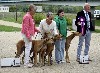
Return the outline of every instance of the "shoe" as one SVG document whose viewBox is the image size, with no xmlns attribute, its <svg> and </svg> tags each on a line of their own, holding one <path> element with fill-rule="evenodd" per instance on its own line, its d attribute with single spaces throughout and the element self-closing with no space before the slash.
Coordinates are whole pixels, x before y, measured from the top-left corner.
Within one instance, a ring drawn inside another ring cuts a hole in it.
<svg viewBox="0 0 100 73">
<path fill-rule="evenodd" d="M 88 61 L 92 61 L 89 57 L 88 60 Z"/>
<path fill-rule="evenodd" d="M 56 61 L 57 64 L 60 64 L 62 62 L 60 61 Z"/>
<path fill-rule="evenodd" d="M 78 58 L 75 60 L 78 62 L 80 62 L 80 59 Z"/>
<path fill-rule="evenodd" d="M 60 60 L 61 63 L 65 63 L 65 61 L 64 60 Z"/>
<path fill-rule="evenodd" d="M 27 68 L 25 67 L 29 68 L 32 68 L 33 66 L 33 64 L 29 63 L 30 64 L 27 64 L 23 67 Z"/>
</svg>

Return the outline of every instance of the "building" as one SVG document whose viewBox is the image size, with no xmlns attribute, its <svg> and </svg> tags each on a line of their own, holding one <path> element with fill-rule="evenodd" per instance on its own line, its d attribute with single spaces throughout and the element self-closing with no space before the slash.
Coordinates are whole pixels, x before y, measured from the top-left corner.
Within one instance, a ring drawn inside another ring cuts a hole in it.
<svg viewBox="0 0 100 73">
<path fill-rule="evenodd" d="M 9 12 L 9 7 L 7 6 L 0 6 L 0 12 Z"/>
</svg>

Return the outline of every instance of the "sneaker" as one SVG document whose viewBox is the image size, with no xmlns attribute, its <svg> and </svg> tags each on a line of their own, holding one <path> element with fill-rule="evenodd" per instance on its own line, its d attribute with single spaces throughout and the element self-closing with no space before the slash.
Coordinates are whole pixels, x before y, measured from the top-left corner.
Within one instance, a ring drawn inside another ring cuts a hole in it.
<svg viewBox="0 0 100 73">
<path fill-rule="evenodd" d="M 78 58 L 75 60 L 78 62 L 80 62 L 80 59 Z"/>
<path fill-rule="evenodd" d="M 24 66 L 26 68 L 27 67 L 28 68 L 32 68 L 33 66 L 34 65 L 30 63 Z"/>
<path fill-rule="evenodd" d="M 60 61 L 56 61 L 57 64 L 60 64 L 62 62 Z"/>
<path fill-rule="evenodd" d="M 61 63 L 65 63 L 65 61 L 63 60 L 61 60 Z"/>
</svg>

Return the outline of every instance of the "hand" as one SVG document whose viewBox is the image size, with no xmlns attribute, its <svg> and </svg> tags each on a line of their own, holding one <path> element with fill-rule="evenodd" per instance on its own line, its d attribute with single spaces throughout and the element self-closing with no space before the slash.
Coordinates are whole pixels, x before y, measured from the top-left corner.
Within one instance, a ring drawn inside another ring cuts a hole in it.
<svg viewBox="0 0 100 73">
<path fill-rule="evenodd" d="M 37 30 L 37 33 L 41 33 L 40 30 Z"/>
<path fill-rule="evenodd" d="M 82 33 L 79 33 L 79 36 L 82 36 Z"/>
<path fill-rule="evenodd" d="M 32 38 L 29 38 L 29 42 L 32 42 Z"/>
<path fill-rule="evenodd" d="M 76 24 L 80 25 L 82 23 L 79 22 Z"/>
<path fill-rule="evenodd" d="M 53 37 L 57 40 L 58 38 L 58 40 L 61 39 L 62 35 L 60 34 L 58 34 Z"/>
</svg>

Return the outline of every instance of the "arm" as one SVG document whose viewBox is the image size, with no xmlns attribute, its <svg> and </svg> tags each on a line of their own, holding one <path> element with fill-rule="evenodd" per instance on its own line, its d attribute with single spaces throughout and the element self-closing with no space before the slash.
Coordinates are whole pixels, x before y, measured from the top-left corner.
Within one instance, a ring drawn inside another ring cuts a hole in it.
<svg viewBox="0 0 100 73">
<path fill-rule="evenodd" d="M 81 32 L 81 26 L 79 18 L 82 14 L 79 12 L 78 11 L 76 18 L 75 24 L 77 27 L 77 32 Z"/>
<path fill-rule="evenodd" d="M 55 17 L 54 20 L 56 22 L 56 26 L 59 31 L 60 28 L 60 24 L 57 17 Z"/>
<path fill-rule="evenodd" d="M 39 28 L 41 33 L 42 33 L 43 37 L 44 35 L 44 31 L 42 22 L 40 22 Z"/>
<path fill-rule="evenodd" d="M 75 24 L 77 27 L 80 23 L 79 19 L 78 18 L 80 17 L 80 13 L 78 11 L 76 18 Z"/>
<path fill-rule="evenodd" d="M 54 35 L 57 35 L 58 33 L 58 31 L 55 20 L 54 23 Z"/>
<path fill-rule="evenodd" d="M 35 23 L 34 19 L 30 19 L 30 24 L 29 24 L 32 28 L 33 26 L 34 32 L 39 32 L 39 30 L 35 27 Z"/>
<path fill-rule="evenodd" d="M 30 38 L 29 25 L 30 27 L 29 21 L 29 17 L 27 16 L 23 18 L 23 26 L 24 32 L 27 38 Z"/>
</svg>

